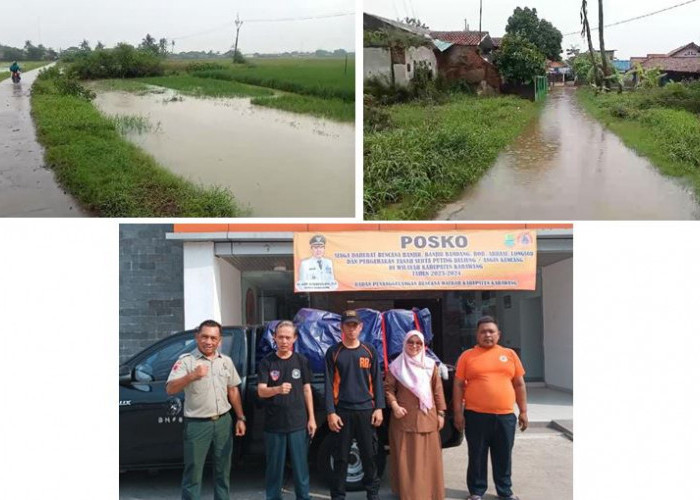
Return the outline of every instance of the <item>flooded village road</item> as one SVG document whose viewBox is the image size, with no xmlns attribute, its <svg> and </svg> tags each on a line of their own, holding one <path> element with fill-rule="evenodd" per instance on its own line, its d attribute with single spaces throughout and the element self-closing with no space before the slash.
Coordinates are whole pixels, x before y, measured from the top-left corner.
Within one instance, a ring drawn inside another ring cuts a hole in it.
<svg viewBox="0 0 700 500">
<path fill-rule="evenodd" d="M 441 210 L 436 219 L 459 220 L 605 220 L 611 219 L 626 220 L 683 220 L 700 218 L 700 208 L 691 189 L 677 180 L 661 175 L 649 161 L 625 146 L 620 139 L 584 112 L 575 101 L 575 88 L 555 87 L 548 97 L 539 120 L 532 122 L 520 137 L 498 156 L 495 163 L 479 182 L 465 190 L 460 199 Z"/>
<path fill-rule="evenodd" d="M 53 172 L 45 166 L 43 147 L 37 142 L 34 125 L 30 113 L 30 89 L 40 69 L 36 69 L 23 74 L 20 84 L 13 84 L 9 78 L 0 82 L 0 217 L 68 217 L 89 215 L 81 210 L 75 200 L 58 185 Z"/>
<path fill-rule="evenodd" d="M 353 217 L 355 192 L 354 155 L 354 126 L 253 105 L 245 98 L 227 99 L 197 98 L 167 90 L 162 93 L 137 94 L 122 92 L 99 92 L 94 104 L 106 115 L 145 116 L 152 127 L 149 131 L 129 131 L 128 139 L 149 153 L 162 165 L 174 173 L 193 182 L 207 186 L 216 185 L 229 188 L 242 207 L 249 208 L 253 217 Z"/>
</svg>

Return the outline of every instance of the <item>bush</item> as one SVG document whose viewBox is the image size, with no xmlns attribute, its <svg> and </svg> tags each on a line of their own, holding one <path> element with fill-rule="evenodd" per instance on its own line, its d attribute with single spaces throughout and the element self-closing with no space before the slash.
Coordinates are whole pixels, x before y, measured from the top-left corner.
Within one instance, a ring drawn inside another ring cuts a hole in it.
<svg viewBox="0 0 700 500">
<path fill-rule="evenodd" d="M 40 71 L 35 84 L 32 88 L 32 94 L 52 94 L 56 95 L 77 97 L 89 101 L 95 98 L 96 94 L 91 90 L 83 86 L 77 81 L 76 76 L 71 70 L 62 71 L 58 66 L 53 66 Z"/>
<path fill-rule="evenodd" d="M 81 79 L 130 78 L 162 75 L 164 71 L 161 59 L 150 51 L 142 49 L 137 49 L 128 44 L 122 43 L 113 48 L 101 50 L 82 55 L 74 60 L 70 66 L 71 70 Z"/>
<path fill-rule="evenodd" d="M 546 75 L 546 58 L 537 48 L 534 44 L 520 36 L 507 34 L 503 39 L 501 48 L 496 54 L 494 62 L 506 82 L 517 84 L 529 84 L 534 81 L 534 76 Z"/>
</svg>

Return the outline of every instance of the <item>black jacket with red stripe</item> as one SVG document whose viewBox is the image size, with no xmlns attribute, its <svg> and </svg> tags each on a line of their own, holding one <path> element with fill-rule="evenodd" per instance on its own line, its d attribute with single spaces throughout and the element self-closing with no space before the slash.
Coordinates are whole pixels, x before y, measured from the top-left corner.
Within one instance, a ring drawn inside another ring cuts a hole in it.
<svg viewBox="0 0 700 500">
<path fill-rule="evenodd" d="M 378 354 L 373 346 L 363 342 L 356 348 L 348 348 L 341 342 L 327 350 L 325 357 L 326 365 L 325 396 L 327 413 L 335 413 L 337 408 L 348 410 L 364 410 L 381 408 L 385 407 L 383 384 L 380 371 Z"/>
</svg>

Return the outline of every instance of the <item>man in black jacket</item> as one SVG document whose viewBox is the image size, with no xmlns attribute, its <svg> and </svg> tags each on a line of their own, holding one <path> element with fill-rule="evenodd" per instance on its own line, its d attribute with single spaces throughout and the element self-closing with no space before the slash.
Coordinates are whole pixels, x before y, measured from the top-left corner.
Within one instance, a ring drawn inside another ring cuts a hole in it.
<svg viewBox="0 0 700 500">
<path fill-rule="evenodd" d="M 380 426 L 383 419 L 382 410 L 385 406 L 382 380 L 377 352 L 372 345 L 360 341 L 359 337 L 362 330 L 362 323 L 356 311 L 350 310 L 342 313 L 341 322 L 342 341 L 327 350 L 325 358 L 326 364 L 326 387 L 325 394 L 328 425 L 334 436 L 334 463 L 331 490 L 332 500 L 343 500 L 345 496 L 345 484 L 350 448 L 353 438 L 357 440 L 364 472 L 363 482 L 369 500 L 377 500 L 380 482 L 377 472 L 376 459 L 378 444 L 375 428 Z"/>
</svg>

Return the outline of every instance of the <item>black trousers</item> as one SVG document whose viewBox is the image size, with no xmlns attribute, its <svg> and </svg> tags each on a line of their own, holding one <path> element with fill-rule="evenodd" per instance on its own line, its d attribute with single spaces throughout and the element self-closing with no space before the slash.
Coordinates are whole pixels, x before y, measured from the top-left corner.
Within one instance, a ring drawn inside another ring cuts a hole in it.
<svg viewBox="0 0 700 500">
<path fill-rule="evenodd" d="M 357 441 L 364 474 L 363 479 L 363 484 L 367 492 L 367 499 L 378 498 L 380 483 L 377 473 L 376 462 L 376 457 L 378 449 L 378 442 L 375 429 L 371 424 L 371 416 L 374 410 L 349 410 L 337 409 L 336 413 L 342 418 L 343 426 L 339 433 L 331 433 L 334 439 L 333 454 L 334 465 L 331 486 L 331 500 L 345 500 L 345 483 L 348 466 L 348 458 L 353 438 Z"/>
<path fill-rule="evenodd" d="M 506 497 L 512 495 L 511 469 L 511 456 L 517 420 L 514 414 L 496 414 L 480 413 L 468 410 L 465 413 L 465 436 L 467 441 L 469 462 L 467 472 L 467 484 L 470 494 L 483 496 L 487 489 L 487 457 L 490 449 L 494 483 L 499 496 Z"/>
</svg>

